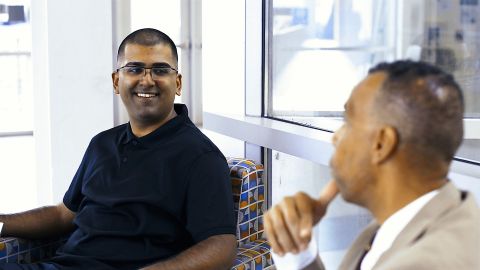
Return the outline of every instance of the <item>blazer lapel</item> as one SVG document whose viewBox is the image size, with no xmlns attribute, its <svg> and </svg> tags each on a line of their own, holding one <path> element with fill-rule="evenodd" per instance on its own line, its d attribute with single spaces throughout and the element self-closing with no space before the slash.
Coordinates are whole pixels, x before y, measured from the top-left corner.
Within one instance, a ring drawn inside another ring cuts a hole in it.
<svg viewBox="0 0 480 270">
<path fill-rule="evenodd" d="M 452 183 L 449 182 L 441 188 L 439 193 L 418 212 L 397 237 L 388 250 L 384 252 L 377 262 L 374 268 L 380 265 L 399 250 L 412 244 L 422 237 L 428 228 L 429 225 L 446 212 L 460 203 L 460 193 L 454 186 Z"/>
<path fill-rule="evenodd" d="M 360 261 L 369 250 L 374 236 L 378 230 L 379 226 L 375 221 L 372 221 L 361 234 L 357 238 L 349 249 L 342 261 L 341 265 L 340 265 L 339 269 L 346 270 L 353 270 L 358 269 Z"/>
</svg>

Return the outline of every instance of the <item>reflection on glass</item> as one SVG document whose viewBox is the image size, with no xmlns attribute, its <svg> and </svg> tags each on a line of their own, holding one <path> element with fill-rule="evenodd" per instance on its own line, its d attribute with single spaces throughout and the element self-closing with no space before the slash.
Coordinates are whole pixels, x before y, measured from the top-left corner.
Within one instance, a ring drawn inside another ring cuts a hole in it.
<svg viewBox="0 0 480 270">
<path fill-rule="evenodd" d="M 319 0 L 317 1 L 294 1 L 273 1 L 271 26 L 272 32 L 272 94 L 271 109 L 273 116 L 327 116 L 338 115 L 343 109 L 343 105 L 355 83 L 361 79 L 372 64 L 393 58 L 394 54 L 394 47 L 391 43 L 389 35 L 393 30 L 393 20 L 388 16 L 388 9 L 394 7 L 394 1 L 347 1 Z"/>
<path fill-rule="evenodd" d="M 24 0 L 17 0 L 13 1 L 0 1 L 0 150 L 0 190 L 9 190 L 0 196 L 1 213 L 12 213 L 31 209 L 37 206 L 35 173 L 34 136 L 15 136 L 19 134 L 30 133 L 33 129 L 33 102 L 31 56 L 31 26 L 28 15 L 30 1 Z"/>
<path fill-rule="evenodd" d="M 369 68 L 380 62 L 401 59 L 421 60 L 435 64 L 452 73 L 463 89 L 466 103 L 465 119 L 480 118 L 480 5 L 478 0 L 388 0 L 367 0 L 363 1 L 345 0 L 299 0 L 295 1 L 273 0 L 269 9 L 269 40 L 270 52 L 268 61 L 270 66 L 269 96 L 267 114 L 270 116 L 332 131 L 330 123 L 325 123 L 325 117 L 330 117 L 328 121 L 341 119 L 344 104 L 353 88 L 366 74 Z M 480 144 L 480 124 L 467 120 L 466 125 L 469 135 L 458 155 L 471 160 L 479 160 Z"/>
<path fill-rule="evenodd" d="M 449 72 L 453 73 L 464 91 L 466 104 L 466 118 L 480 118 L 480 76 L 478 72 L 480 68 L 480 8 L 478 0 L 454 0 L 441 0 L 437 1 L 411 1 L 410 6 L 406 6 L 404 12 L 406 25 L 402 29 L 403 42 L 398 45 L 407 50 L 415 46 L 420 47 L 420 59 L 437 65 Z M 409 14 L 407 8 L 417 11 L 413 14 Z"/>
<path fill-rule="evenodd" d="M 31 27 L 28 18 L 28 5 L 21 5 L 19 1 L 16 5 L 8 5 L 0 4 L 0 97 L 0 133 L 20 132 L 33 130 L 33 101 L 32 82 L 31 59 L 30 55 L 31 51 Z"/>
</svg>

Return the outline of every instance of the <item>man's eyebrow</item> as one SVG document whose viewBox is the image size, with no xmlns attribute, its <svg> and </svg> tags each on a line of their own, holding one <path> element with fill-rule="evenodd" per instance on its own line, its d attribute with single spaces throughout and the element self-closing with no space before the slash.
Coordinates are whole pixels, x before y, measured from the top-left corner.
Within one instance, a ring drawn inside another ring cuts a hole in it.
<svg viewBox="0 0 480 270">
<path fill-rule="evenodd" d="M 156 62 L 158 63 L 154 63 L 153 62 L 152 67 L 171 67 L 173 66 L 166 62 Z"/>
<path fill-rule="evenodd" d="M 151 65 L 151 67 L 172 67 L 169 63 L 165 62 L 156 62 Z M 126 66 L 131 66 L 144 67 L 148 66 L 143 62 L 129 62 L 124 65 Z"/>
<path fill-rule="evenodd" d="M 134 67 L 146 67 L 147 65 L 145 63 L 141 62 L 129 62 L 125 64 L 125 66 Z M 149 67 L 158 67 L 160 68 L 165 67 L 170 68 L 172 67 L 169 63 L 165 62 L 156 62 L 158 63 L 154 63 Z"/>
<path fill-rule="evenodd" d="M 124 65 L 126 66 L 145 66 L 145 63 L 141 62 L 129 62 Z"/>
</svg>

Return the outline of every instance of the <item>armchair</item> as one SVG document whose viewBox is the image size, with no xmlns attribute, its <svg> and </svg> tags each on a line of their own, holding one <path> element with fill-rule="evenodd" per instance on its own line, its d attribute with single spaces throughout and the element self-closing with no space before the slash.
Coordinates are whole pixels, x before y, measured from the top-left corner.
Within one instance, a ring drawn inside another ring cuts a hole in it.
<svg viewBox="0 0 480 270">
<path fill-rule="evenodd" d="M 238 245 L 237 254 L 232 270 L 265 269 L 274 269 L 269 243 L 263 238 L 263 215 L 266 207 L 265 196 L 265 188 L 263 180 L 263 165 L 257 164 L 251 160 L 232 158 L 227 158 L 230 169 L 230 176 L 232 183 L 232 189 L 234 204 L 234 209 L 237 215 L 237 241 Z"/>
</svg>

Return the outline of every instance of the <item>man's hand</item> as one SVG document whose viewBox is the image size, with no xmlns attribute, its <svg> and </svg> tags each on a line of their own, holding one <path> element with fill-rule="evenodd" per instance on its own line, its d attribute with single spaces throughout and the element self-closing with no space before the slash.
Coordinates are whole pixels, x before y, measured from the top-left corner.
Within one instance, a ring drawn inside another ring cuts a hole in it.
<svg viewBox="0 0 480 270">
<path fill-rule="evenodd" d="M 313 199 L 304 192 L 300 192 L 292 196 L 286 197 L 278 204 L 272 207 L 264 216 L 264 225 L 267 236 L 274 252 L 280 255 L 290 252 L 295 254 L 305 249 L 310 241 L 313 227 L 325 214 L 328 206 L 338 193 L 338 188 L 332 179 L 323 189 L 318 199 Z"/>
</svg>

